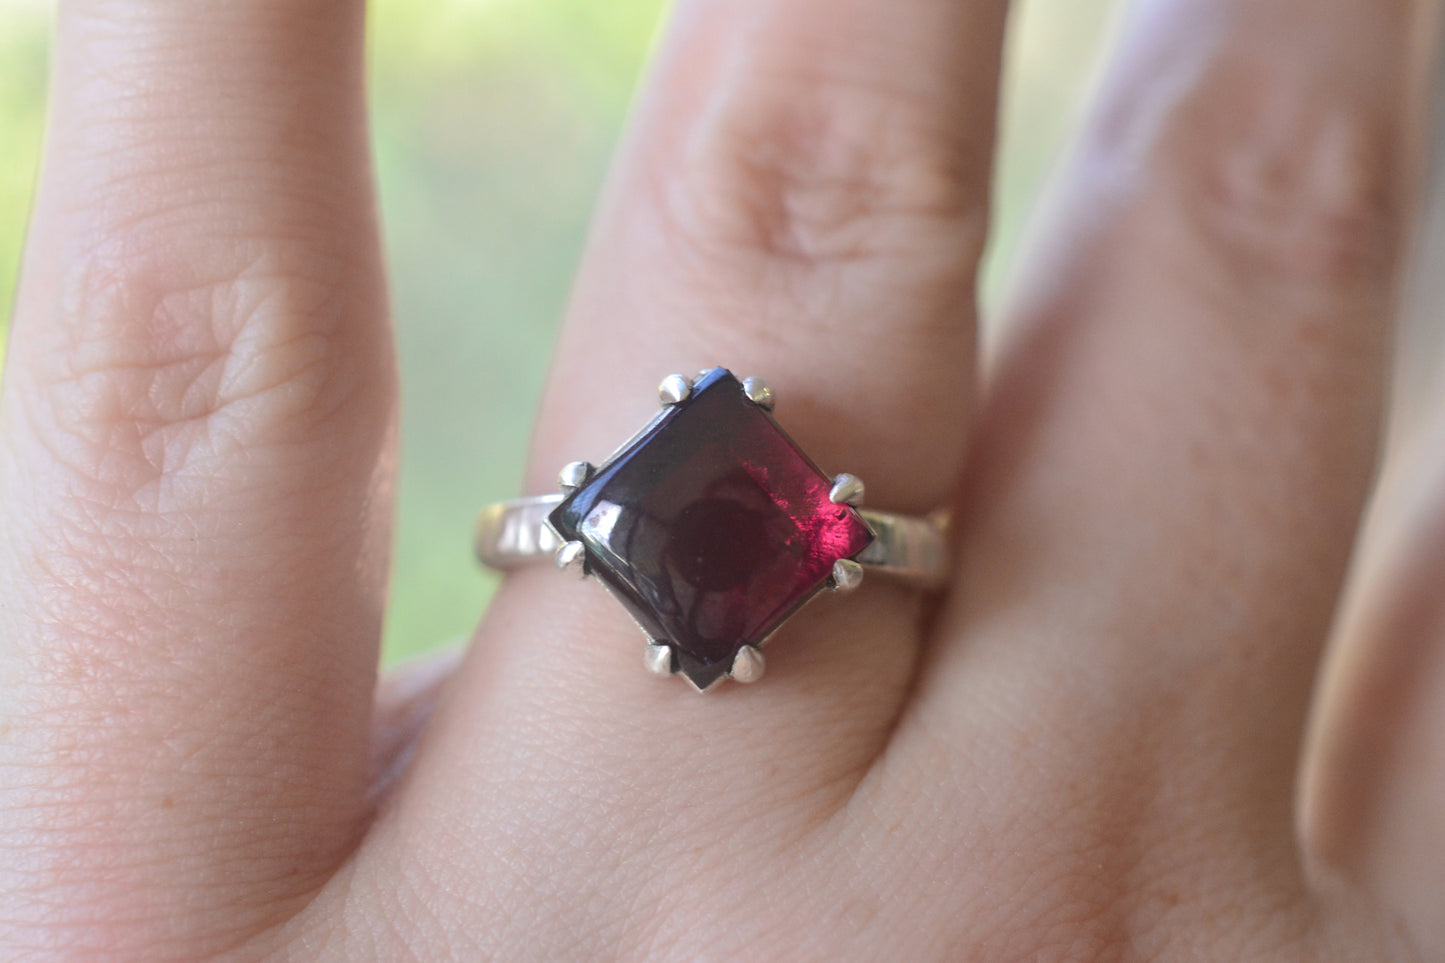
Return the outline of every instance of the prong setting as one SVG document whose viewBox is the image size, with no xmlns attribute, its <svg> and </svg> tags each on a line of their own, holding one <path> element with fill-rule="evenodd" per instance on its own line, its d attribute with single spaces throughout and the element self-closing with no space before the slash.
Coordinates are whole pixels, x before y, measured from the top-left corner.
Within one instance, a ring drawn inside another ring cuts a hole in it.
<svg viewBox="0 0 1445 963">
<path fill-rule="evenodd" d="M 554 561 L 558 570 L 580 580 L 587 576 L 586 551 L 584 544 L 579 541 L 567 541 L 555 552 Z"/>
<path fill-rule="evenodd" d="M 692 392 L 692 381 L 680 374 L 671 374 L 664 379 L 659 386 L 659 398 L 663 407 L 671 407 L 682 403 L 688 399 Z"/>
<path fill-rule="evenodd" d="M 735 681 L 746 684 L 751 684 L 761 679 L 765 673 L 766 667 L 766 661 L 761 651 L 753 646 L 742 646 L 735 655 L 729 675 Z"/>
<path fill-rule="evenodd" d="M 742 383 L 744 392 L 749 399 L 759 407 L 767 411 L 772 411 L 775 406 L 775 398 L 772 390 L 766 382 L 756 377 L 748 377 Z"/>
<path fill-rule="evenodd" d="M 773 419 L 774 393 L 761 378 L 738 379 L 724 367 L 714 367 L 694 380 L 673 373 L 656 384 L 662 411 L 598 467 L 581 461 L 568 466 L 558 477 L 564 491 L 545 517 L 559 569 L 579 578 L 594 576 L 622 600 L 647 637 L 641 659 L 650 675 L 677 675 L 701 693 L 728 679 L 746 684 L 759 680 L 767 667 L 761 646 L 793 610 L 822 589 L 851 589 L 861 572 L 853 564 L 835 567 L 836 560 L 859 560 L 877 537 L 865 516 L 836 500 L 861 497 L 861 482 L 829 495 L 843 478 L 822 473 Z M 718 638 L 692 617 L 698 603 L 726 616 L 729 638 Z M 738 467 L 759 472 L 758 490 L 734 491 Z"/>
<path fill-rule="evenodd" d="M 674 674 L 673 655 L 670 647 L 665 643 L 652 642 L 648 645 L 644 654 L 644 663 L 648 671 L 654 675 L 665 677 Z"/>
<path fill-rule="evenodd" d="M 861 479 L 851 473 L 843 473 L 834 477 L 829 496 L 831 502 L 835 504 L 847 504 L 856 508 L 862 505 L 865 495 L 865 485 Z"/>
<path fill-rule="evenodd" d="M 570 495 L 588 482 L 595 471 L 595 467 L 587 461 L 574 461 L 563 467 L 558 476 L 558 483 L 564 495 Z"/>
<path fill-rule="evenodd" d="M 829 582 L 831 590 L 839 592 L 850 592 L 856 590 L 862 582 L 864 575 L 864 568 L 860 563 L 852 559 L 839 559 L 834 565 Z"/>
</svg>

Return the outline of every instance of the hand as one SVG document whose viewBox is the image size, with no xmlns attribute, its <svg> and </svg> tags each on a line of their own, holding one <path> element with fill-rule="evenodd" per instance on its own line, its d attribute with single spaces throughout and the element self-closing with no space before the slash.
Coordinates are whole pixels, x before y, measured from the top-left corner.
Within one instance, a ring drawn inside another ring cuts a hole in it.
<svg viewBox="0 0 1445 963">
<path fill-rule="evenodd" d="M 638 630 L 605 593 L 536 569 L 509 578 L 462 662 L 387 681 L 373 709 L 394 461 L 395 389 L 361 95 L 363 9 L 354 0 L 70 0 L 62 5 L 49 148 L 22 280 L 0 414 L 0 951 L 6 959 L 988 960 L 1426 960 L 1444 953 L 1445 730 L 1439 601 L 1441 483 L 1412 506 L 1351 603 L 1312 746 L 1302 821 L 1294 797 L 1314 682 L 1372 481 L 1403 243 L 1417 211 L 1427 4 L 1346 0 L 1151 0 L 1139 4 L 1016 285 L 985 379 L 976 379 L 975 268 L 985 243 L 1003 0 L 682 0 L 601 207 L 539 422 L 529 486 L 546 492 L 560 463 L 603 454 L 637 425 L 659 376 L 719 364 L 770 378 L 787 428 L 823 466 L 865 477 L 872 505 L 905 512 L 954 505 L 958 562 L 951 590 L 935 599 L 876 578 L 848 600 L 810 606 L 774 640 L 766 682 L 701 698 L 640 671 Z"/>
</svg>

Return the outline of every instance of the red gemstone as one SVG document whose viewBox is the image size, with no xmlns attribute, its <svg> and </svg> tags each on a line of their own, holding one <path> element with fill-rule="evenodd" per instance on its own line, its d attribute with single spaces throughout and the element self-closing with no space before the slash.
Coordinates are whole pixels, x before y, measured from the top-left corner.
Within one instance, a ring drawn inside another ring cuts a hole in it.
<svg viewBox="0 0 1445 963">
<path fill-rule="evenodd" d="M 676 668 L 703 690 L 728 672 L 740 647 L 758 644 L 826 583 L 836 561 L 857 555 L 871 542 L 873 535 L 854 508 L 830 502 L 831 479 L 812 463 L 764 410 L 749 400 L 737 378 L 720 367 L 700 379 L 688 401 L 671 408 L 560 505 L 549 518 L 560 537 L 586 545 L 588 567 L 620 599 L 653 640 L 671 644 Z"/>
</svg>

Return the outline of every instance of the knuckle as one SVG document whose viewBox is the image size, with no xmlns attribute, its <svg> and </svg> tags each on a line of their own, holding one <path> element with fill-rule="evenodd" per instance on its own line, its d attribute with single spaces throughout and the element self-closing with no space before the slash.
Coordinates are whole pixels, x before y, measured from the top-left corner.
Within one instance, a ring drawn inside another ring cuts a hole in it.
<svg viewBox="0 0 1445 963">
<path fill-rule="evenodd" d="M 21 393 L 27 422 L 53 459 L 84 480 L 125 499 L 175 476 L 215 474 L 228 456 L 297 442 L 337 415 L 359 393 L 379 391 L 387 382 L 367 379 L 344 357 L 354 340 L 344 337 L 348 297 L 332 270 L 295 268 L 317 261 L 280 243 L 260 240 L 198 245 L 199 249 L 178 250 L 175 243 L 121 233 L 88 251 L 69 267 L 50 306 L 55 321 L 44 326 L 22 372 L 30 390 Z"/>
<path fill-rule="evenodd" d="M 960 247 L 981 253 L 984 240 L 989 166 L 986 143 L 973 150 L 947 127 L 937 106 L 914 102 L 899 93 L 834 77 L 816 76 L 760 76 L 722 85 L 684 146 L 681 161 L 662 183 L 660 204 L 669 226 L 685 248 L 708 258 L 765 264 L 770 271 L 793 266 L 806 270 L 872 261 L 957 271 L 971 260 L 960 255 Z"/>
<path fill-rule="evenodd" d="M 1209 255 L 1218 257 L 1225 271 L 1297 292 L 1323 291 L 1334 297 L 1353 291 L 1375 293 L 1392 274 L 1400 228 L 1400 124 L 1390 109 L 1381 109 L 1377 98 L 1327 88 L 1276 64 L 1240 57 L 1215 64 L 1167 115 L 1149 142 L 1152 155 L 1146 159 L 1147 180 L 1177 207 L 1190 233 L 1202 240 Z"/>
</svg>

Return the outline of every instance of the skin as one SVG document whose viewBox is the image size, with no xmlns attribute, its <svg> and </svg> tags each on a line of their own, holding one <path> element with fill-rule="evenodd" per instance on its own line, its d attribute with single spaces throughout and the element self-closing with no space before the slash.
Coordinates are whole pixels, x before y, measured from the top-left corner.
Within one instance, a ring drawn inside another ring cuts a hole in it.
<svg viewBox="0 0 1445 963">
<path fill-rule="evenodd" d="M 950 589 L 933 598 L 875 577 L 845 601 L 808 607 L 774 640 L 765 682 L 701 698 L 641 671 L 637 630 L 606 594 L 539 568 L 509 577 L 465 655 L 375 684 L 394 474 L 396 388 L 362 100 L 363 9 L 355 0 L 63 0 L 59 15 L 52 118 L 0 404 L 0 957 L 69 960 L 540 960 L 1425 961 L 1445 955 L 1445 611 L 1437 590 L 1445 547 L 1445 430 L 1425 429 L 1345 589 L 1381 440 L 1398 285 L 1419 193 L 1433 7 L 1401 0 L 1140 0 L 1078 142 L 1061 170 L 985 365 L 976 350 L 975 271 L 984 245 L 1004 2 L 993 0 L 679 0 L 598 213 L 537 425 L 528 490 L 547 491 L 562 462 L 602 456 L 641 422 L 660 376 L 719 363 L 770 379 L 784 424 L 821 465 L 868 479 L 870 504 L 908 512 L 954 506 L 957 570 Z"/>
</svg>

